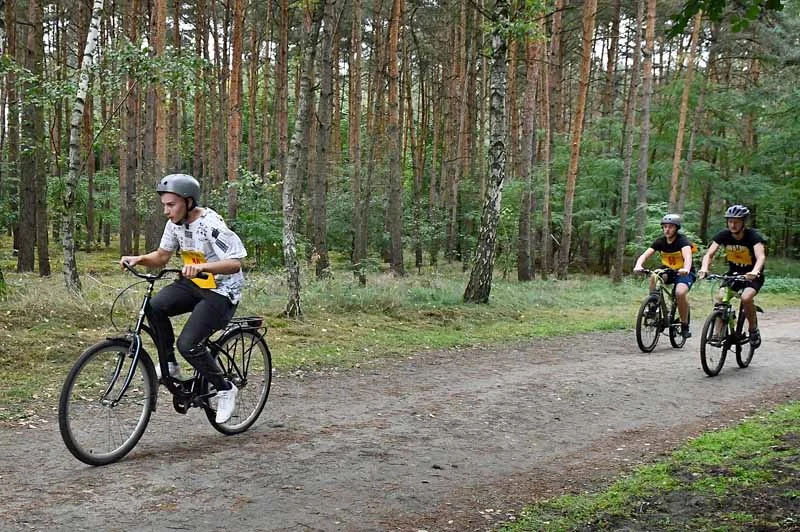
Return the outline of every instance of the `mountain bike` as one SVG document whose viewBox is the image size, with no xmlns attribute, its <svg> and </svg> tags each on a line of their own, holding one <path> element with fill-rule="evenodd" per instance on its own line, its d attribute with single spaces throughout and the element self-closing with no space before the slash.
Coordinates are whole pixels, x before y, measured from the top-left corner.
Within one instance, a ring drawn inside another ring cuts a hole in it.
<svg viewBox="0 0 800 532">
<path fill-rule="evenodd" d="M 745 333 L 744 326 L 746 316 L 740 300 L 738 308 L 738 315 L 732 304 L 733 299 L 741 297 L 741 291 L 733 290 L 728 284 L 735 281 L 748 281 L 744 275 L 724 275 L 708 274 L 705 279 L 721 281 L 726 289 L 721 302 L 715 304 L 711 313 L 707 318 L 703 327 L 700 345 L 700 357 L 703 370 L 709 376 L 715 376 L 721 371 L 729 351 L 733 349 L 736 355 L 737 364 L 741 368 L 749 367 L 756 349 L 750 342 L 749 334 Z M 756 304 L 756 311 L 763 313 L 763 309 Z"/>
<path fill-rule="evenodd" d="M 225 375 L 239 390 L 233 415 L 226 423 L 216 423 L 216 390 L 196 370 L 187 381 L 170 376 L 166 356 L 157 346 L 161 379 L 157 378 L 154 363 L 143 344 L 156 345 L 155 333 L 147 321 L 146 311 L 156 282 L 169 274 L 180 274 L 180 269 L 164 269 L 154 274 L 143 274 L 125 264 L 127 269 L 143 281 L 136 281 L 119 294 L 139 284 L 145 284 L 146 288 L 134 325 L 124 334 L 108 338 L 86 349 L 73 365 L 62 387 L 59 403 L 59 428 L 66 447 L 80 461 L 96 467 L 118 461 L 134 448 L 144 433 L 157 404 L 159 381 L 172 395 L 173 408 L 180 414 L 186 414 L 190 408 L 201 408 L 214 429 L 228 436 L 244 432 L 255 423 L 265 406 L 271 386 L 272 370 L 271 354 L 264 337 L 265 329 L 261 316 L 234 317 L 226 327 L 206 340 L 206 346 L 217 360 Z M 111 309 L 112 323 L 115 304 L 121 299 L 118 295 Z"/>
<path fill-rule="evenodd" d="M 681 321 L 678 311 L 675 293 L 676 284 L 667 285 L 664 280 L 663 275 L 673 270 L 666 268 L 660 268 L 653 270 L 646 269 L 638 270 L 643 274 L 650 275 L 655 281 L 656 290 L 652 292 L 644 299 L 637 314 L 636 327 L 636 338 L 639 348 L 644 352 L 652 352 L 656 345 L 662 332 L 667 331 L 671 345 L 675 348 L 683 348 L 687 339 L 681 335 Z"/>
</svg>

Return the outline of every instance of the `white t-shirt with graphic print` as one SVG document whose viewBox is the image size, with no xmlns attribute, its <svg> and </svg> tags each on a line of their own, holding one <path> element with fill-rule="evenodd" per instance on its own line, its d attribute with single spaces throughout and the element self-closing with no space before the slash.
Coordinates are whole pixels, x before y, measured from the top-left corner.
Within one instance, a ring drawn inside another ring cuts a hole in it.
<svg viewBox="0 0 800 532">
<path fill-rule="evenodd" d="M 179 225 L 167 220 L 159 247 L 170 252 L 179 251 L 184 263 L 199 262 L 215 262 L 227 259 L 242 259 L 248 255 L 238 235 L 228 228 L 221 216 L 211 208 L 204 208 L 201 216 L 189 225 Z M 230 275 L 214 274 L 211 289 L 216 292 L 227 297 L 235 304 L 239 301 L 244 282 L 242 270 Z M 203 286 L 203 280 L 197 280 L 198 286 Z"/>
</svg>

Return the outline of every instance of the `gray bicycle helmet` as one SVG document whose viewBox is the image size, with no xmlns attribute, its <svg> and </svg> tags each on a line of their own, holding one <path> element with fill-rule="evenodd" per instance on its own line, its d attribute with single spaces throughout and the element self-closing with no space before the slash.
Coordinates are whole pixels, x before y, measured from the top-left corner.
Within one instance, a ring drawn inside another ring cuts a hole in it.
<svg viewBox="0 0 800 532">
<path fill-rule="evenodd" d="M 731 218 L 739 218 L 743 219 L 747 218 L 750 214 L 750 210 L 746 206 L 737 204 L 731 206 L 726 210 L 725 217 L 726 219 Z"/>
<path fill-rule="evenodd" d="M 682 225 L 682 220 L 680 215 L 676 214 L 666 214 L 662 219 L 660 223 L 663 227 L 664 224 L 671 224 L 675 225 L 679 230 Z"/>
<path fill-rule="evenodd" d="M 201 192 L 199 182 L 192 176 L 185 174 L 171 174 L 160 179 L 157 185 L 156 190 L 159 195 L 167 192 L 176 194 L 185 199 L 190 198 L 194 200 L 192 208 L 196 207 L 199 203 Z"/>
</svg>

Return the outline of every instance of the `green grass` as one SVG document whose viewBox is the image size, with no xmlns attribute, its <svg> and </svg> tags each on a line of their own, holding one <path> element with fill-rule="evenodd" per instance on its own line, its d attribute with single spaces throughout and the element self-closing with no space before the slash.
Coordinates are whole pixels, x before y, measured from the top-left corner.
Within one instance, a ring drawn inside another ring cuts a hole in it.
<svg viewBox="0 0 800 532">
<path fill-rule="evenodd" d="M 681 447 L 661 462 L 640 467 L 600 492 L 563 496 L 537 503 L 527 508 L 518 520 L 501 528 L 505 532 L 593 530 L 695 530 L 700 531 L 723 530 L 777 530 L 800 524 L 797 513 L 800 484 L 800 463 L 797 458 L 800 447 L 800 403 L 791 403 L 750 419 L 732 428 L 704 434 Z"/>
</svg>

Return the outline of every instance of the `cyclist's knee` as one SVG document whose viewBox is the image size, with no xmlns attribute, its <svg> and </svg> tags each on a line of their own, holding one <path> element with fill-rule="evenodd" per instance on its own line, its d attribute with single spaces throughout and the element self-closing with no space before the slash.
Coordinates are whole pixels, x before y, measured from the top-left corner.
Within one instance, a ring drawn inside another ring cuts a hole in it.
<svg viewBox="0 0 800 532">
<path fill-rule="evenodd" d="M 722 288 L 714 295 L 714 299 L 715 303 L 722 303 L 726 293 L 727 288 Z"/>
<path fill-rule="evenodd" d="M 177 347 L 182 356 L 188 360 L 205 356 L 206 352 L 206 348 L 204 342 L 197 342 L 196 340 L 192 339 L 179 338 L 177 342 Z"/>
</svg>

